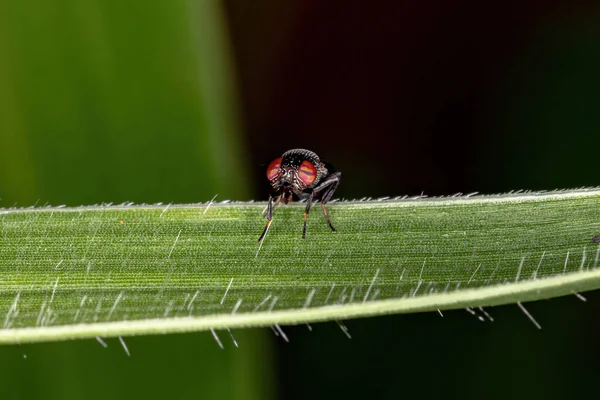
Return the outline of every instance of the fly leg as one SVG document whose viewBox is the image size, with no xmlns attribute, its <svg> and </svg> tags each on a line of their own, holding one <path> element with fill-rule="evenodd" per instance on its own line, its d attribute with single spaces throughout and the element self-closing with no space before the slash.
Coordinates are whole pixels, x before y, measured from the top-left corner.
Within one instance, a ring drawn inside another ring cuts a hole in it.
<svg viewBox="0 0 600 400">
<path fill-rule="evenodd" d="M 267 207 L 267 211 L 266 215 L 267 221 L 266 225 L 261 235 L 258 240 L 258 242 L 261 242 L 264 238 L 271 224 L 272 220 L 273 208 L 274 208 L 273 203 L 273 198 L 270 194 Z"/>
<path fill-rule="evenodd" d="M 339 185 L 341 176 L 341 172 L 335 172 L 330 175 L 318 186 L 313 190 L 318 191 L 322 191 L 322 194 L 320 195 L 321 207 L 323 211 L 325 220 L 332 231 L 336 231 L 331 222 L 327 211 L 325 205 L 331 198 Z"/>
<path fill-rule="evenodd" d="M 305 239 L 306 235 L 307 223 L 307 217 L 311 207 L 313 199 L 314 191 L 311 191 L 306 201 L 307 202 L 304 214 L 304 221 L 302 238 Z"/>
</svg>

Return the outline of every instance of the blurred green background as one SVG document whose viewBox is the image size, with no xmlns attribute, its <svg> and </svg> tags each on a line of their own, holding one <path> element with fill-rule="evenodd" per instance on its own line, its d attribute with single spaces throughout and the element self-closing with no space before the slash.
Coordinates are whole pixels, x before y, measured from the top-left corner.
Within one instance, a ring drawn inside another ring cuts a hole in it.
<svg viewBox="0 0 600 400">
<path fill-rule="evenodd" d="M 501 7 L 479 2 L 392 2 L 380 4 L 307 0 L 124 2 L 106 0 L 62 1 L 45 4 L 11 0 L 0 3 L 0 206 L 73 205 L 104 203 L 189 203 L 216 199 L 265 200 L 268 194 L 264 166 L 288 148 L 311 148 L 344 173 L 338 196 L 347 198 L 426 194 L 489 193 L 520 189 L 536 190 L 598 185 L 596 156 L 598 116 L 596 96 L 600 91 L 600 8 L 583 2 L 504 2 Z M 235 348 L 228 332 L 218 332 L 226 350 L 221 350 L 209 333 L 133 338 L 125 338 L 132 356 L 128 358 L 118 340 L 107 340 L 108 348 L 91 341 L 0 347 L 1 398 L 122 398 L 139 397 L 268 399 L 273 398 L 396 398 L 402 396 L 489 398 L 560 398 L 588 396 L 596 376 L 599 294 L 592 292 L 585 303 L 571 297 L 526 305 L 544 329 L 538 331 L 515 305 L 488 310 L 496 321 L 484 322 L 464 311 L 374 318 L 346 322 L 353 337 L 349 341 L 335 323 L 285 329 L 291 343 L 285 343 L 268 329 L 233 331 L 240 348 Z"/>
</svg>

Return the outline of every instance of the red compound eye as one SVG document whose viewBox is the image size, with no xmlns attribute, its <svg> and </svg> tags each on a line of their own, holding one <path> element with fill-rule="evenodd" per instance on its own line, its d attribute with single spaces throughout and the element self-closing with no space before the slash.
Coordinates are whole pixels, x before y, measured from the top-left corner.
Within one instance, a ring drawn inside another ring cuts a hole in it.
<svg viewBox="0 0 600 400">
<path fill-rule="evenodd" d="M 277 175 L 280 169 L 280 165 L 282 160 L 282 156 L 278 158 L 274 159 L 269 165 L 267 169 L 267 176 L 268 180 L 273 180 Z"/>
<path fill-rule="evenodd" d="M 317 170 L 314 164 L 313 164 L 307 160 L 303 161 L 298 170 L 298 175 L 302 182 L 307 186 L 311 185 L 315 180 L 317 176 Z"/>
</svg>

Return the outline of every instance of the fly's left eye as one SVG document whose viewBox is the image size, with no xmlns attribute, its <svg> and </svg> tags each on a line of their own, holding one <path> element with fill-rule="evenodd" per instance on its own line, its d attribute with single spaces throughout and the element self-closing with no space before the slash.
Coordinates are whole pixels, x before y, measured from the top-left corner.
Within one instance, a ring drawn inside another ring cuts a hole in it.
<svg viewBox="0 0 600 400">
<path fill-rule="evenodd" d="M 268 180 L 272 180 L 276 177 L 279 172 L 282 159 L 282 157 L 279 157 L 272 161 L 269 165 L 267 169 L 267 176 Z"/>
<path fill-rule="evenodd" d="M 307 160 L 303 161 L 298 170 L 298 175 L 302 182 L 307 186 L 311 185 L 315 180 L 317 176 L 317 170 L 314 164 L 313 164 Z"/>
</svg>

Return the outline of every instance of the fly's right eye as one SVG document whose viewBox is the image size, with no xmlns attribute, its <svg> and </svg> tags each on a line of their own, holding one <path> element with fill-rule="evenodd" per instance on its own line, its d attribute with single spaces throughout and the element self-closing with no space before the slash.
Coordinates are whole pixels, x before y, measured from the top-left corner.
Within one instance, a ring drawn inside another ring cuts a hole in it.
<svg viewBox="0 0 600 400">
<path fill-rule="evenodd" d="M 268 180 L 272 180 L 277 176 L 279 172 L 282 159 L 282 157 L 279 157 L 272 161 L 269 165 L 267 169 L 267 176 Z"/>
</svg>

